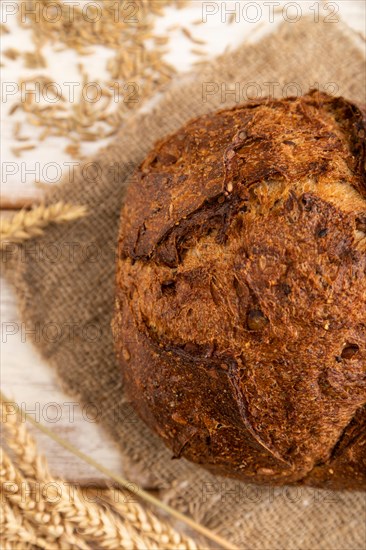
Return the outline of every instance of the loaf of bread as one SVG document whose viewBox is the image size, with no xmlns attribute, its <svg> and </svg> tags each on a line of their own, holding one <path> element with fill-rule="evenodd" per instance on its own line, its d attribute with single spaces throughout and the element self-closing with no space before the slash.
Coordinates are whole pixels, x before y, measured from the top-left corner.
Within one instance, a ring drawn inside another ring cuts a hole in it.
<svg viewBox="0 0 366 550">
<path fill-rule="evenodd" d="M 123 205 L 118 249 L 117 292 L 113 331 L 126 390 L 139 415 L 172 448 L 172 458 L 184 457 L 217 473 L 251 482 L 279 485 L 302 484 L 339 489 L 366 489 L 366 123 L 364 110 L 345 99 L 314 91 L 299 98 L 257 100 L 193 120 L 174 134 L 159 142 L 135 173 Z"/>
</svg>

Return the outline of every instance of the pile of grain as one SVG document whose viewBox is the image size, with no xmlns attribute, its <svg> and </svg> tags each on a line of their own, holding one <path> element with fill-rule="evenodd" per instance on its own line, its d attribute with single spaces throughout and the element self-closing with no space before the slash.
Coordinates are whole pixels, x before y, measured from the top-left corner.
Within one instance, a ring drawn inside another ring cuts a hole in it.
<svg viewBox="0 0 366 550">
<path fill-rule="evenodd" d="M 91 99 L 81 92 L 91 81 L 83 63 L 78 64 L 81 85 L 77 90 L 73 101 L 61 94 L 58 86 L 43 72 L 33 77 L 19 80 L 19 90 L 36 88 L 35 94 L 27 92 L 10 110 L 10 115 L 16 111 L 24 115 L 23 121 L 39 128 L 37 136 L 40 141 L 56 136 L 61 136 L 69 141 L 64 151 L 72 157 L 80 159 L 83 155 L 80 149 L 82 142 L 99 141 L 114 135 L 125 118 L 149 99 L 164 85 L 170 81 L 176 72 L 173 66 L 164 60 L 170 36 L 158 36 L 154 30 L 156 19 L 163 16 L 167 7 L 183 8 L 187 0 L 97 0 L 84 9 L 82 5 L 74 6 L 70 13 L 70 7 L 61 0 L 23 0 L 18 11 L 18 25 L 31 31 L 34 48 L 34 52 L 20 52 L 14 48 L 5 49 L 4 56 L 11 60 L 22 58 L 25 67 L 44 69 L 47 65 L 44 47 L 51 45 L 55 52 L 71 49 L 81 56 L 88 56 L 94 53 L 93 48 L 103 46 L 111 50 L 111 55 L 106 63 L 107 79 L 93 82 L 95 96 Z M 14 125 L 13 137 L 21 143 L 11 151 L 18 157 L 23 151 L 33 149 L 35 145 L 29 143 L 30 138 L 22 133 L 22 123 L 18 121 Z M 203 44 L 202 40 L 194 37 L 183 27 L 182 31 L 193 44 Z M 203 55 L 202 51 L 196 50 L 196 55 Z M 8 29 L 4 27 L 2 31 L 6 33 Z"/>
</svg>

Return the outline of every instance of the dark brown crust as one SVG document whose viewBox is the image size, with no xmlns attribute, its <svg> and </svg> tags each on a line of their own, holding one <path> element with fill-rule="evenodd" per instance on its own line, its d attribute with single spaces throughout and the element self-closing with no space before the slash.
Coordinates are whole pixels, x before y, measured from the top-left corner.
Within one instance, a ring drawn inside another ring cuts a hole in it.
<svg viewBox="0 0 366 550">
<path fill-rule="evenodd" d="M 183 456 L 219 473 L 249 481 L 278 484 L 298 483 L 337 488 L 366 488 L 366 236 L 365 116 L 360 108 L 343 99 L 314 92 L 300 98 L 253 101 L 239 107 L 195 119 L 173 135 L 159 142 L 137 171 L 123 207 L 118 254 L 116 310 L 113 329 L 126 387 L 140 415 L 171 447 L 175 457 Z"/>
</svg>

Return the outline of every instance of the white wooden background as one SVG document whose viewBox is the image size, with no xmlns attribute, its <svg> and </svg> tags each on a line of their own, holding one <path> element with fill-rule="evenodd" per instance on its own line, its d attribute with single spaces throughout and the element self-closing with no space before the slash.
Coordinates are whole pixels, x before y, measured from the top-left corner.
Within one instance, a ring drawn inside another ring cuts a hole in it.
<svg viewBox="0 0 366 550">
<path fill-rule="evenodd" d="M 88 419 L 80 404 L 70 406 L 71 399 L 59 389 L 51 369 L 38 356 L 27 340 L 18 317 L 13 292 L 5 282 L 1 279 L 1 386 L 6 395 L 21 404 L 40 421 L 109 468 L 123 475 L 123 469 L 117 449 L 92 419 Z M 12 125 L 19 115 L 8 116 L 9 109 L 19 98 L 18 94 L 3 98 L 1 105 L 2 144 L 1 149 L 2 172 L 1 183 L 2 215 L 10 215 L 9 209 L 19 208 L 40 196 L 40 190 L 34 184 L 34 174 L 22 177 L 20 172 L 10 176 L 4 170 L 5 163 L 23 163 L 28 170 L 38 161 L 41 167 L 52 160 L 61 165 L 71 160 L 63 151 L 65 144 L 61 138 L 52 138 L 40 144 L 35 150 L 22 153 L 21 159 L 14 157 L 10 148 L 19 145 L 12 136 Z M 167 9 L 165 18 L 159 20 L 157 30 L 163 34 L 165 29 L 175 24 L 180 24 L 191 30 L 194 36 L 207 40 L 207 45 L 203 47 L 210 57 L 224 51 L 227 46 L 234 47 L 244 39 L 256 40 L 265 32 L 271 32 L 282 20 L 282 13 L 277 13 L 274 24 L 268 21 L 268 9 L 259 1 L 263 16 L 255 23 L 247 22 L 242 15 L 239 23 L 225 24 L 222 20 L 223 9 L 220 2 L 209 2 L 220 6 L 218 13 L 207 18 L 207 22 L 198 26 L 190 24 L 202 17 L 203 2 L 195 0 L 184 10 Z M 104 67 L 108 52 L 101 47 L 95 55 L 80 59 L 71 50 L 55 54 L 51 49 L 46 49 L 48 68 L 42 71 L 55 81 L 72 82 L 80 78 L 76 69 L 77 62 L 81 60 L 86 66 L 92 81 L 104 76 Z M 37 431 L 37 436 L 40 446 L 47 455 L 53 474 L 81 483 L 98 483 L 102 481 L 102 476 Z M 14 16 L 8 16 L 6 6 L 15 2 L 8 0 L 1 0 L 1 21 L 11 29 L 11 33 L 2 37 L 1 43 L 2 51 L 8 48 L 15 48 L 25 51 L 33 50 L 29 32 L 18 27 Z M 175 65 L 179 71 L 188 71 L 195 57 L 189 52 L 194 45 L 179 31 L 173 31 L 170 52 L 166 59 Z M 357 32 L 364 32 L 366 20 L 364 0 L 340 0 L 328 4 L 338 7 L 340 17 Z M 2 56 L 2 83 L 17 82 L 20 77 L 29 77 L 39 74 L 39 70 L 25 69 L 20 61 L 10 61 Z M 319 2 L 300 1 L 291 3 L 299 5 L 304 16 L 313 14 L 310 8 Z M 90 154 L 104 143 L 90 143 L 83 146 L 83 153 Z M 24 125 L 23 133 L 36 138 L 35 128 Z M 322 18 L 327 15 L 326 8 L 322 5 L 319 13 Z M 248 11 L 248 19 L 254 19 L 254 12 Z M 229 9 L 235 2 L 226 2 Z M 282 0 L 276 4 L 290 4 Z M 249 2 L 240 2 L 241 7 Z"/>
</svg>

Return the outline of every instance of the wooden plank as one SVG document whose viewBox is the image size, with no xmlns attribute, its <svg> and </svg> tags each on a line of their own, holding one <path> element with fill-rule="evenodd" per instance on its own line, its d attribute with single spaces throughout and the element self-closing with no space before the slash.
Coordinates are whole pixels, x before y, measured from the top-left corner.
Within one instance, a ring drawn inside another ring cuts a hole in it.
<svg viewBox="0 0 366 550">
<path fill-rule="evenodd" d="M 1 211 L 12 211 L 21 209 L 26 208 L 24 209 L 29 209 L 33 206 L 40 202 L 40 197 L 34 196 L 33 198 L 29 198 L 22 196 L 12 198 L 10 197 L 0 197 L 0 207 Z"/>
<path fill-rule="evenodd" d="M 13 211 L 25 208 L 28 209 L 37 204 L 39 200 L 35 195 L 34 198 L 29 198 L 20 196 L 12 198 L 8 197 L 0 197 L 0 207 L 2 214 L 6 211 Z"/>
</svg>

